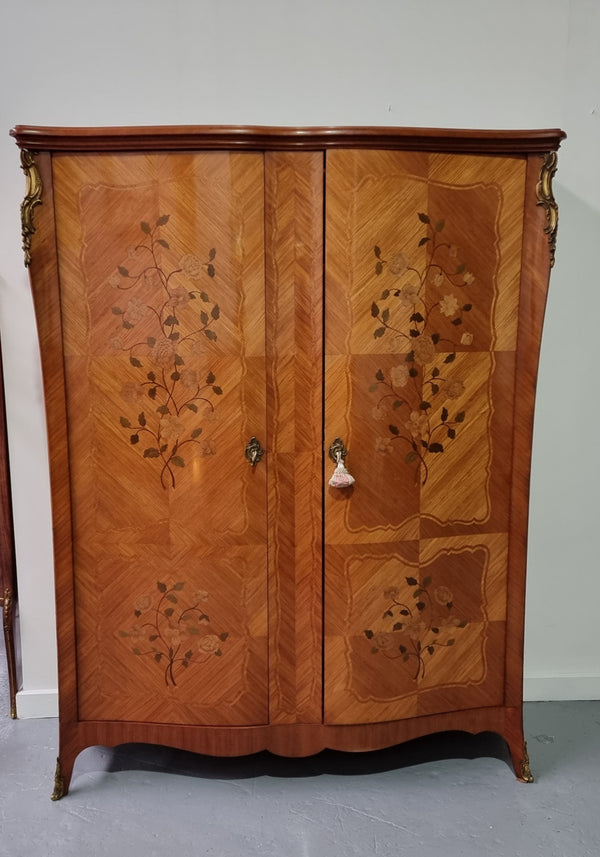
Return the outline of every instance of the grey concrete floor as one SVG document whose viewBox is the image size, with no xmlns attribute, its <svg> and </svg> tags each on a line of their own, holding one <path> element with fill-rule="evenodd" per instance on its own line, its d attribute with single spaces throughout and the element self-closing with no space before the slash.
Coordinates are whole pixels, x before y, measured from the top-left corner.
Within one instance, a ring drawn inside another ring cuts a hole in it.
<svg viewBox="0 0 600 857">
<path fill-rule="evenodd" d="M 600 702 L 529 703 L 524 708 L 534 784 L 519 784 L 511 771 L 504 743 L 495 737 L 452 734 L 421 739 L 398 748 L 367 754 L 324 753 L 304 760 L 287 760 L 263 754 L 243 759 L 213 759 L 164 748 L 133 745 L 114 749 L 88 748 L 77 759 L 69 795 L 55 804 L 50 800 L 57 752 L 57 720 L 10 720 L 4 651 L 0 646 L 0 856 L 5 857 L 146 857 L 214 855 L 218 857 L 355 857 L 409 855 L 440 857 L 493 855 L 500 857 L 600 857 Z"/>
</svg>

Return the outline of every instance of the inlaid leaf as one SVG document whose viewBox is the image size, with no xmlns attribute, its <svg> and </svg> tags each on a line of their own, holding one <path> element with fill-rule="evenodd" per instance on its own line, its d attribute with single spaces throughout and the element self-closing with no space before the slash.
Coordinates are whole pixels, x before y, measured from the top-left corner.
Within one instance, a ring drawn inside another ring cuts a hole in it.
<svg viewBox="0 0 600 857">
<path fill-rule="evenodd" d="M 371 639 L 374 637 L 374 633 L 372 630 L 368 629 L 369 630 L 364 630 L 364 633 L 367 638 L 367 639 Z"/>
<path fill-rule="evenodd" d="M 219 386 L 213 386 L 212 389 L 215 395 L 222 395 L 222 388 Z"/>
<path fill-rule="evenodd" d="M 399 622 L 397 622 L 393 625 L 393 629 L 394 631 L 398 631 L 402 630 L 403 626 L 403 623 Z"/>
<path fill-rule="evenodd" d="M 216 250 L 215 248 L 211 248 L 209 252 L 208 257 L 209 261 L 215 260 L 214 259 L 216 255 Z"/>
<path fill-rule="evenodd" d="M 179 366 L 184 365 L 185 362 L 182 356 L 178 354 L 175 354 L 174 359 L 174 364 Z"/>
<path fill-rule="evenodd" d="M 438 367 L 435 367 L 432 371 L 432 377 L 437 377 L 440 375 L 440 371 Z"/>
<path fill-rule="evenodd" d="M 413 378 L 417 377 L 418 375 L 418 370 L 414 367 L 413 367 L 409 369 L 409 376 Z"/>
<path fill-rule="evenodd" d="M 137 647 L 133 647 L 132 652 L 136 655 L 140 655 L 142 654 L 141 650 Z"/>
<path fill-rule="evenodd" d="M 383 381 L 385 380 L 385 376 L 383 370 L 380 369 L 379 368 L 375 374 L 376 379 L 379 381 Z"/>
<path fill-rule="evenodd" d="M 215 332 L 209 329 L 205 329 L 204 331 L 205 335 L 208 339 L 212 341 L 216 341 L 217 340 L 217 336 Z"/>
<path fill-rule="evenodd" d="M 161 661 L 163 654 L 159 652 L 158 652 L 154 655 L 154 659 L 158 664 Z"/>
<path fill-rule="evenodd" d="M 383 322 L 386 323 L 389 321 L 390 316 L 390 312 L 389 308 L 385 308 L 382 313 L 381 317 Z"/>
<path fill-rule="evenodd" d="M 131 365 L 137 368 L 141 368 L 142 367 L 142 363 L 141 362 L 138 358 L 131 356 L 130 355 L 129 361 Z"/>
<path fill-rule="evenodd" d="M 466 269 L 466 263 L 462 263 L 457 266 L 456 270 L 456 274 L 463 274 Z"/>
<path fill-rule="evenodd" d="M 410 317 L 410 321 L 420 323 L 424 321 L 424 318 L 420 312 L 414 312 Z"/>
<path fill-rule="evenodd" d="M 198 406 L 194 403 L 186 403 L 186 407 L 193 412 L 196 413 L 198 412 Z"/>
<path fill-rule="evenodd" d="M 466 411 L 461 411 L 456 415 L 455 420 L 456 422 L 461 423 L 464 421 L 466 415 Z"/>
<path fill-rule="evenodd" d="M 168 315 L 163 324 L 166 326 L 179 325 L 179 321 L 175 315 Z"/>
<path fill-rule="evenodd" d="M 153 348 L 154 347 L 156 343 L 156 339 L 153 337 L 149 336 L 148 338 L 147 336 L 147 345 L 151 348 Z"/>
<path fill-rule="evenodd" d="M 419 247 L 424 245 L 425 244 L 430 241 L 430 237 L 428 236 L 421 238 L 418 244 Z"/>
<path fill-rule="evenodd" d="M 403 609 L 399 611 L 401 616 L 408 616 L 410 615 L 410 611 L 408 609 L 404 608 Z"/>
<path fill-rule="evenodd" d="M 445 225 L 445 221 L 444 219 L 440 219 L 435 225 L 435 231 L 439 233 L 440 232 L 442 231 Z"/>
<path fill-rule="evenodd" d="M 384 289 L 381 294 L 381 299 L 386 301 L 390 294 L 390 290 L 388 289 Z"/>
<path fill-rule="evenodd" d="M 133 445 L 137 444 L 139 441 L 139 436 L 137 433 L 130 436 L 130 443 Z"/>
<path fill-rule="evenodd" d="M 392 409 L 396 409 L 404 404 L 404 400 L 397 399 L 399 400 L 395 400 L 392 407 L 394 408 Z"/>
<path fill-rule="evenodd" d="M 218 635 L 220 640 L 223 641 L 224 641 L 228 638 L 229 634 L 228 632 L 224 632 Z"/>
<path fill-rule="evenodd" d="M 138 422 L 140 426 L 144 426 L 146 425 L 146 421 L 145 414 L 146 413 L 142 412 L 138 415 Z"/>
<path fill-rule="evenodd" d="M 432 581 L 432 577 L 430 576 L 426 576 L 422 581 L 422 587 L 425 589 L 429 587 L 431 585 Z"/>
<path fill-rule="evenodd" d="M 165 583 L 158 581 L 157 583 L 157 587 L 160 592 L 163 593 L 167 591 L 167 587 Z"/>
<path fill-rule="evenodd" d="M 418 407 L 422 410 L 427 410 L 431 408 L 431 404 L 427 401 L 422 401 Z"/>
<path fill-rule="evenodd" d="M 143 457 L 146 458 L 158 458 L 160 455 L 158 448 L 148 448 L 144 450 Z"/>
<path fill-rule="evenodd" d="M 214 277 L 216 272 L 214 267 L 212 264 L 208 264 L 207 268 L 207 272 L 208 276 L 212 278 Z"/>
<path fill-rule="evenodd" d="M 433 343 L 436 344 L 439 342 L 440 338 L 440 334 L 436 332 L 432 334 L 431 337 Z"/>
<path fill-rule="evenodd" d="M 384 335 L 386 330 L 385 327 L 380 327 L 375 330 L 373 334 L 374 338 L 380 338 Z"/>
<path fill-rule="evenodd" d="M 450 353 L 444 358 L 444 363 L 448 364 L 454 361 L 456 356 L 457 355 L 453 352 L 454 353 Z"/>
<path fill-rule="evenodd" d="M 458 318 L 453 319 L 451 323 L 455 326 L 458 326 L 462 324 L 462 318 L 460 317 L 456 317 Z"/>
<path fill-rule="evenodd" d="M 402 654 L 406 654 L 407 650 L 406 646 L 403 645 L 399 645 L 399 650 Z"/>
<path fill-rule="evenodd" d="M 152 372 L 147 373 L 147 375 L 146 377 L 152 382 L 154 382 L 156 379 L 155 373 L 151 371 Z"/>
<path fill-rule="evenodd" d="M 376 245 L 374 248 L 374 253 L 377 258 L 380 258 L 381 254 L 381 250 L 379 246 Z"/>
<path fill-rule="evenodd" d="M 447 435 L 449 439 L 453 439 L 456 437 L 456 433 L 455 429 L 451 428 L 449 428 L 447 434 Z"/>
<path fill-rule="evenodd" d="M 418 456 L 419 457 L 417 453 L 413 451 L 409 452 L 408 452 L 405 458 L 405 462 L 408 464 L 411 464 L 418 460 Z"/>
<path fill-rule="evenodd" d="M 124 277 L 129 277 L 129 270 L 122 266 L 118 266 L 118 272 Z"/>
<path fill-rule="evenodd" d="M 151 229 L 150 224 L 144 221 L 143 220 L 140 224 L 141 231 L 145 233 L 145 234 L 149 234 L 151 233 Z"/>
<path fill-rule="evenodd" d="M 434 646 L 431 645 L 427 647 L 427 650 L 430 655 L 433 655 L 435 651 L 435 650 Z"/>
<path fill-rule="evenodd" d="M 383 265 L 381 261 L 377 261 L 375 268 L 375 272 L 378 277 L 383 271 Z"/>
<path fill-rule="evenodd" d="M 410 336 L 413 338 L 420 336 L 420 331 L 415 329 L 412 329 L 412 327 L 409 331 Z"/>
<path fill-rule="evenodd" d="M 448 646 L 452 646 L 455 644 L 455 640 L 456 639 L 452 638 L 448 640 L 446 644 Z"/>
<path fill-rule="evenodd" d="M 120 308 L 118 306 L 114 306 L 111 311 L 112 311 L 113 314 L 118 315 L 122 315 L 124 311 Z"/>
<path fill-rule="evenodd" d="M 184 467 L 185 463 L 184 459 L 180 456 L 174 456 L 171 460 L 171 461 L 175 466 L 180 467 Z"/>
<path fill-rule="evenodd" d="M 203 302 L 208 302 L 211 300 L 206 292 L 200 292 L 200 297 Z"/>
<path fill-rule="evenodd" d="M 416 578 L 412 577 L 406 577 L 406 583 L 410 586 L 414 586 L 418 585 L 418 582 Z"/>
<path fill-rule="evenodd" d="M 218 305 L 215 305 L 211 311 L 211 315 L 214 320 L 218 320 L 220 316 L 220 309 Z"/>
<path fill-rule="evenodd" d="M 170 375 L 171 380 L 176 381 L 180 380 L 181 376 L 181 375 L 179 372 L 175 371 Z"/>
<path fill-rule="evenodd" d="M 178 603 L 178 598 L 173 593 L 169 593 L 166 597 L 170 602 L 175 604 Z"/>
<path fill-rule="evenodd" d="M 417 214 L 420 221 L 426 224 L 430 224 L 430 219 L 428 215 L 422 212 Z"/>
<path fill-rule="evenodd" d="M 156 225 L 159 226 L 165 225 L 169 220 L 171 215 L 167 214 L 162 214 L 164 215 L 159 216 L 156 222 Z"/>
<path fill-rule="evenodd" d="M 159 238 L 158 240 L 157 238 L 157 243 L 161 246 L 167 249 L 169 249 L 170 246 L 167 241 L 161 238 Z"/>
<path fill-rule="evenodd" d="M 191 437 L 195 439 L 196 438 L 201 434 L 203 430 L 202 427 L 196 427 L 191 433 Z"/>
<path fill-rule="evenodd" d="M 168 415 L 170 412 L 168 406 L 163 404 L 164 405 L 160 405 L 157 409 L 157 412 L 162 415 Z"/>
<path fill-rule="evenodd" d="M 471 311 L 472 307 L 472 304 L 468 303 L 463 306 L 463 311 L 467 312 Z"/>
<path fill-rule="evenodd" d="M 429 451 L 433 453 L 441 453 L 445 450 L 442 444 L 438 442 L 434 442 L 429 445 Z"/>
<path fill-rule="evenodd" d="M 371 306 L 371 313 L 372 317 L 377 318 L 379 315 L 379 308 L 377 303 L 373 302 Z"/>
<path fill-rule="evenodd" d="M 166 608 L 165 608 L 163 612 L 166 617 L 169 618 L 174 614 L 174 608 L 168 607 Z M 169 597 L 168 595 L 167 598 Z"/>
<path fill-rule="evenodd" d="M 448 418 L 449 414 L 448 410 L 445 406 L 442 410 L 441 415 L 441 421 L 445 423 Z"/>
<path fill-rule="evenodd" d="M 394 435 L 399 435 L 399 429 L 397 426 L 390 424 L 388 427 L 390 432 Z"/>
<path fill-rule="evenodd" d="M 158 388 L 154 387 L 148 390 L 148 395 L 151 399 L 155 399 L 157 394 L 157 389 Z"/>
<path fill-rule="evenodd" d="M 435 394 L 437 394 L 439 391 L 439 386 L 436 384 L 431 384 L 431 392 Z"/>
<path fill-rule="evenodd" d="M 126 427 L 131 427 L 131 423 L 130 422 L 126 417 L 122 416 L 120 418 L 120 422 L 121 426 Z"/>
</svg>

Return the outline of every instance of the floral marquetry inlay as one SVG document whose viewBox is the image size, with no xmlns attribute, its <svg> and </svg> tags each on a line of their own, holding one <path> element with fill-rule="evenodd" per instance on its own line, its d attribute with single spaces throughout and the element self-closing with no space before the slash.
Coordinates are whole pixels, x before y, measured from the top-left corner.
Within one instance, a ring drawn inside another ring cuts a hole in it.
<svg viewBox="0 0 600 857">
<path fill-rule="evenodd" d="M 127 264 L 118 264 L 107 283 L 118 292 L 127 293 L 111 307 L 119 325 L 109 344 L 114 351 L 126 353 L 131 366 L 140 371 L 139 382 L 126 381 L 121 388 L 121 398 L 132 407 L 138 405 L 137 415 L 120 415 L 120 425 L 129 432 L 129 444 L 142 450 L 143 458 L 157 461 L 160 466 L 160 480 L 163 488 L 176 487 L 175 471 L 186 466 L 185 449 L 195 445 L 202 456 L 215 453 L 214 441 L 201 439 L 203 424 L 214 419 L 215 410 L 212 398 L 223 394 L 212 371 L 204 372 L 198 368 L 198 357 L 203 354 L 205 343 L 218 340 L 214 327 L 220 316 L 219 304 L 213 302 L 200 283 L 204 278 L 214 278 L 216 250 L 212 247 L 204 260 L 190 253 L 184 255 L 177 266 L 169 268 L 161 262 L 161 251 L 171 249 L 163 233 L 171 215 L 165 214 L 158 217 L 153 225 L 145 221 L 140 224 L 142 240 L 129 249 Z M 190 309 L 195 303 L 202 306 L 199 312 Z"/>
<path fill-rule="evenodd" d="M 129 628 L 119 630 L 119 636 L 130 640 L 132 644 L 132 653 L 139 657 L 149 657 L 163 670 L 166 687 L 177 685 L 176 677 L 192 665 L 200 664 L 215 656 L 222 656 L 222 644 L 228 639 L 228 632 L 215 633 L 210 627 L 210 619 L 205 606 L 209 596 L 208 592 L 202 590 L 193 592 L 187 599 L 183 594 L 185 582 L 178 582 L 171 586 L 158 580 L 156 594 L 142 593 L 136 598 L 134 606 L 134 621 Z"/>
<path fill-rule="evenodd" d="M 375 274 L 392 280 L 371 305 L 371 314 L 378 323 L 373 332 L 374 338 L 394 337 L 394 351 L 400 355 L 398 364 L 387 372 L 379 367 L 370 390 L 378 395 L 372 417 L 387 423 L 388 434 L 376 440 L 376 449 L 380 452 L 391 451 L 397 442 L 404 446 L 406 464 L 415 467 L 415 481 L 427 482 L 432 459 L 443 452 L 447 444 L 455 439 L 459 427 L 467 413 L 455 404 L 467 387 L 464 379 L 448 375 L 448 369 L 455 360 L 457 347 L 473 346 L 475 338 L 467 323 L 473 304 L 468 292 L 476 277 L 461 258 L 459 248 L 443 240 L 444 219 L 433 222 L 427 213 L 421 212 L 417 216 L 427 230 L 418 243 L 419 248 L 428 245 L 427 261 L 418 268 L 404 251 L 396 251 L 387 260 L 381 247 L 375 246 Z M 448 320 L 456 332 L 454 337 L 444 334 L 440 322 Z"/>
</svg>

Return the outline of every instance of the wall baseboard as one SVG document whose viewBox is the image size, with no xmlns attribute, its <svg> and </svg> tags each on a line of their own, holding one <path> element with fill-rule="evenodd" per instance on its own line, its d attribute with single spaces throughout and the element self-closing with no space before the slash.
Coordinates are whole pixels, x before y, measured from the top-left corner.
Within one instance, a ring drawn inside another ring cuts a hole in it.
<svg viewBox="0 0 600 857">
<path fill-rule="evenodd" d="M 18 719 L 46 718 L 53 717 L 58 717 L 58 693 L 56 689 L 30 691 L 22 690 L 18 691 L 16 696 L 17 712 Z"/>
<path fill-rule="evenodd" d="M 539 675 L 529 675 L 524 677 L 524 698 L 525 702 L 536 701 L 596 700 L 600 700 L 600 675 L 556 674 L 543 674 Z"/>
</svg>

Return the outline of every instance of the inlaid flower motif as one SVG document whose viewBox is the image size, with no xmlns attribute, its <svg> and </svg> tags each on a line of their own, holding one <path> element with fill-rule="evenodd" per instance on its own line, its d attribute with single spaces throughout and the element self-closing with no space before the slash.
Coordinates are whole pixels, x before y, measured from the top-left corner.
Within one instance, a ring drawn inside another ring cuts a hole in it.
<svg viewBox="0 0 600 857">
<path fill-rule="evenodd" d="M 391 274 L 398 275 L 403 274 L 408 268 L 410 264 L 409 259 L 403 253 L 399 252 L 394 254 L 389 261 L 389 268 Z"/>
<path fill-rule="evenodd" d="M 181 383 L 184 389 L 189 390 L 196 390 L 200 384 L 201 379 L 200 372 L 195 369 L 186 368 L 181 371 L 180 376 Z"/>
<path fill-rule="evenodd" d="M 445 281 L 444 274 L 440 271 L 438 271 L 434 276 L 433 278 L 433 282 L 435 286 L 439 288 L 440 287 L 444 284 L 444 279 Z"/>
<path fill-rule="evenodd" d="M 152 596 L 149 594 L 144 594 L 139 596 L 135 601 L 135 609 L 140 612 L 145 612 L 149 610 L 152 604 Z"/>
<path fill-rule="evenodd" d="M 463 275 L 463 280 L 465 284 L 469 285 L 473 283 L 475 279 L 475 277 L 473 273 L 469 271 L 466 271 Z"/>
<path fill-rule="evenodd" d="M 212 456 L 216 454 L 216 445 L 213 439 L 206 439 L 201 443 L 200 454 L 204 457 L 208 457 Z"/>
<path fill-rule="evenodd" d="M 394 387 L 403 387 L 408 383 L 409 377 L 409 367 L 404 363 L 392 367 L 390 371 L 391 382 Z"/>
<path fill-rule="evenodd" d="M 180 267 L 189 278 L 193 279 L 197 279 L 202 276 L 204 268 L 203 264 L 200 258 L 193 254 L 185 254 L 180 260 Z"/>
<path fill-rule="evenodd" d="M 391 649 L 394 645 L 394 638 L 391 633 L 383 632 L 379 632 L 375 634 L 373 641 L 375 646 L 382 650 Z"/>
<path fill-rule="evenodd" d="M 173 340 L 162 338 L 155 342 L 155 344 L 152 348 L 151 356 L 153 361 L 160 366 L 164 368 L 170 367 L 173 363 L 177 350 L 176 344 Z"/>
<path fill-rule="evenodd" d="M 376 405 L 372 410 L 371 414 L 373 419 L 377 421 L 382 421 L 385 417 L 385 413 L 383 409 Z"/>
<path fill-rule="evenodd" d="M 457 641 L 457 633 L 469 624 L 452 613 L 454 607 L 452 591 L 445 585 L 434 586 L 432 575 L 426 574 L 419 578 L 411 574 L 404 578 L 405 586 L 388 586 L 383 593 L 385 608 L 381 618 L 383 626 L 365 629 L 363 633 L 370 642 L 372 656 L 381 656 L 414 667 L 413 680 L 417 681 L 425 677 L 427 662 L 433 657 L 439 657 L 444 650 L 453 647 Z"/>
<path fill-rule="evenodd" d="M 221 639 L 216 635 L 210 634 L 212 635 L 206 635 L 201 638 L 198 643 L 198 648 L 201 653 L 213 653 L 220 649 Z"/>
<path fill-rule="evenodd" d="M 453 399 L 459 398 L 465 391 L 465 384 L 460 380 L 452 380 L 447 383 L 445 387 L 445 392 L 447 397 Z"/>
<path fill-rule="evenodd" d="M 140 321 L 148 312 L 148 306 L 140 299 L 133 296 L 128 302 L 124 315 L 125 320 L 130 324 L 134 325 Z"/>
<path fill-rule="evenodd" d="M 440 604 L 445 606 L 453 601 L 453 593 L 448 587 L 444 586 L 437 586 L 434 590 L 434 597 L 436 601 Z"/>
<path fill-rule="evenodd" d="M 474 338 L 473 333 L 465 331 L 461 337 L 461 344 L 468 346 L 472 345 Z"/>
<path fill-rule="evenodd" d="M 118 272 L 114 272 L 108 279 L 108 284 L 113 288 L 119 288 L 121 284 L 121 277 Z"/>
<path fill-rule="evenodd" d="M 108 342 L 109 347 L 117 351 L 121 351 L 125 349 L 125 346 L 122 337 L 111 337 Z"/>
<path fill-rule="evenodd" d="M 174 441 L 185 432 L 185 427 L 182 421 L 177 417 L 173 415 L 165 415 L 160 421 L 159 435 L 162 439 Z"/>
<path fill-rule="evenodd" d="M 182 286 L 178 286 L 169 291 L 168 305 L 175 307 L 184 306 L 188 304 L 190 299 L 188 290 Z"/>
<path fill-rule="evenodd" d="M 376 453 L 384 454 L 392 452 L 392 446 L 391 439 L 388 437 L 377 436 L 375 440 L 375 449 Z"/>
<path fill-rule="evenodd" d="M 118 637 L 130 640 L 132 653 L 139 657 L 147 657 L 163 671 L 164 680 L 166 687 L 176 687 L 179 674 L 184 674 L 192 663 L 203 664 L 210 655 L 223 656 L 222 646 L 229 636 L 228 632 L 217 633 L 214 626 L 202 603 L 208 601 L 208 592 L 199 588 L 193 592 L 190 599 L 185 596 L 185 582 L 180 581 L 170 585 L 158 580 L 154 596 L 144 593 L 137 596 L 134 602 L 134 614 L 137 620 L 144 614 L 143 619 L 129 627 L 118 631 Z"/>
<path fill-rule="evenodd" d="M 439 307 L 442 314 L 448 317 L 455 315 L 459 307 L 459 303 L 456 297 L 451 294 L 446 294 L 440 301 Z"/>
<path fill-rule="evenodd" d="M 409 420 L 405 424 L 405 426 L 409 431 L 412 437 L 416 439 L 420 438 L 427 432 L 428 424 L 427 416 L 423 412 L 417 411 L 411 412 Z"/>
<path fill-rule="evenodd" d="M 415 360 L 420 364 L 426 364 L 432 361 L 436 354 L 436 349 L 432 337 L 426 334 L 423 334 L 413 340 L 412 344 Z"/>
<path fill-rule="evenodd" d="M 419 298 L 419 285 L 412 283 L 406 285 L 402 288 L 399 296 L 401 304 L 406 307 L 411 307 L 415 305 Z"/>
</svg>

